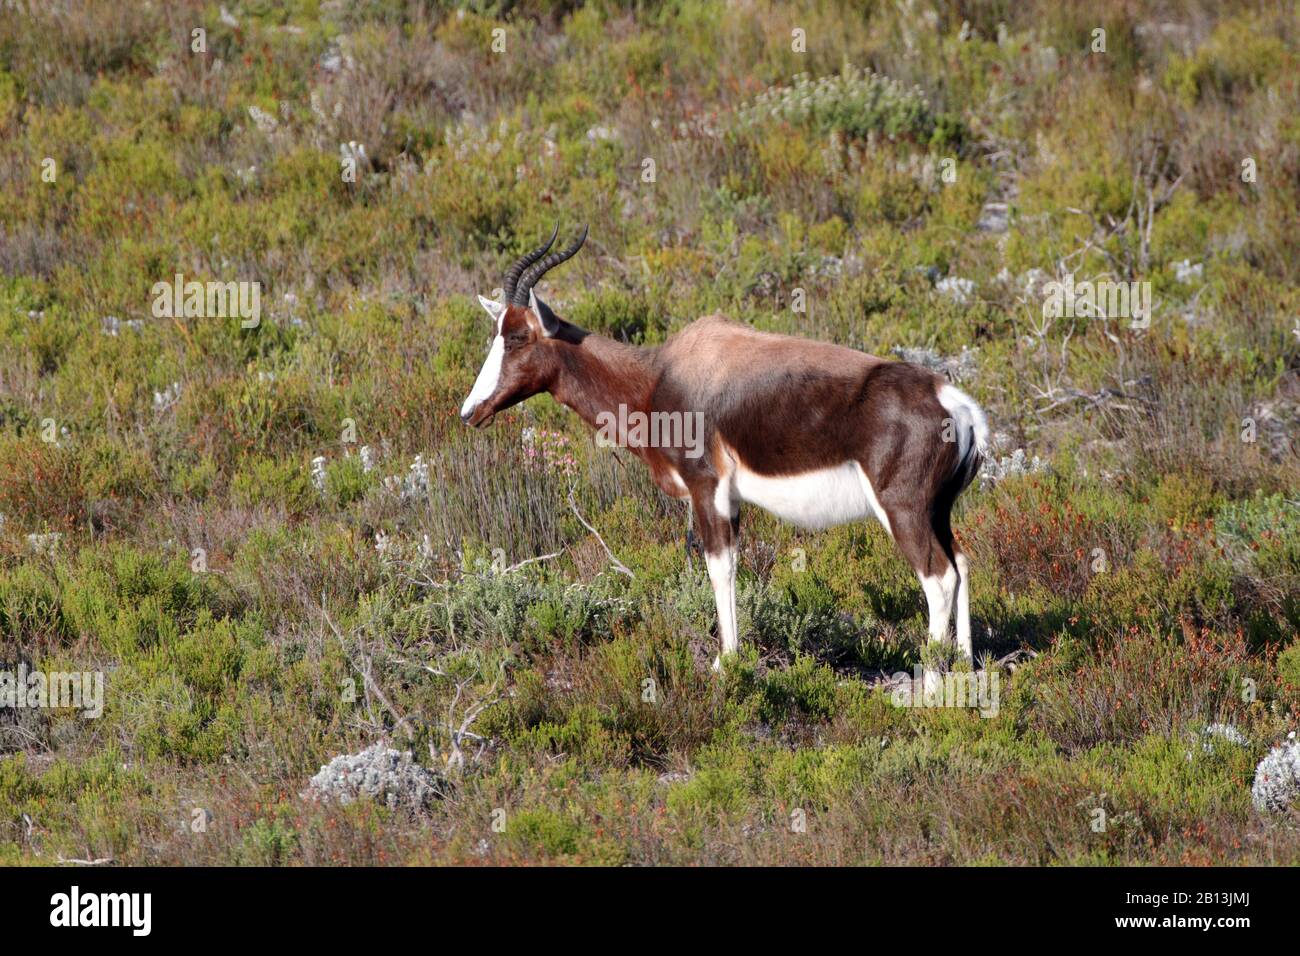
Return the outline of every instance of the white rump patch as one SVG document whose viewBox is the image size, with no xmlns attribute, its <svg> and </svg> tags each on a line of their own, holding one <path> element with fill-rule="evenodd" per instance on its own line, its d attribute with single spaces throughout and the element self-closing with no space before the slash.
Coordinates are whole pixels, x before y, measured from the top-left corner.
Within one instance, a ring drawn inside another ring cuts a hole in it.
<svg viewBox="0 0 1300 956">
<path fill-rule="evenodd" d="M 951 416 L 958 427 L 956 434 L 958 449 L 958 461 L 966 457 L 973 436 L 977 450 L 983 453 L 987 453 L 989 441 L 989 431 L 984 412 L 972 398 L 956 387 L 945 383 L 938 389 L 937 396 L 940 403 Z"/>
<path fill-rule="evenodd" d="M 734 486 L 740 499 L 758 506 L 785 520 L 804 528 L 819 529 L 876 516 L 889 531 L 889 524 L 865 473 L 857 462 L 849 461 L 837 466 L 805 472 L 797 475 L 771 476 L 758 474 L 738 464 L 734 477 Z"/>
</svg>

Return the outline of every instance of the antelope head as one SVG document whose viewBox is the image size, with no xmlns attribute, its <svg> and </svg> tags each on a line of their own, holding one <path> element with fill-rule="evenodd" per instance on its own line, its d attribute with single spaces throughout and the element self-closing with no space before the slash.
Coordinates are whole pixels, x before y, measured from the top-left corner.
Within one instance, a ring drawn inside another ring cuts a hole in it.
<svg viewBox="0 0 1300 956">
<path fill-rule="evenodd" d="M 495 322 L 495 334 L 481 370 L 460 411 L 462 420 L 475 428 L 488 426 L 497 413 L 550 388 L 560 368 L 556 351 L 557 337 L 565 324 L 536 296 L 533 287 L 546 272 L 575 255 L 587 238 L 587 227 L 567 249 L 547 255 L 558 233 L 558 225 L 549 240 L 514 263 L 505 276 L 503 303 L 479 295 L 479 302 Z"/>
</svg>

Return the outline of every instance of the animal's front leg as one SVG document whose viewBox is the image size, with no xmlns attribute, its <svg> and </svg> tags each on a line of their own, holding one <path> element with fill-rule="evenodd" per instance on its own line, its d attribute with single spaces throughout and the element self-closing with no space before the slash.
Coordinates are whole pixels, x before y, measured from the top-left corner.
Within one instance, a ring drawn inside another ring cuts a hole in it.
<svg viewBox="0 0 1300 956">
<path fill-rule="evenodd" d="M 721 670 L 722 659 L 736 653 L 739 647 L 735 588 L 736 566 L 736 548 L 733 544 L 717 555 L 707 554 L 706 561 L 717 607 L 719 636 L 721 644 L 721 654 L 714 662 L 714 670 Z"/>
<path fill-rule="evenodd" d="M 704 549 L 700 537 L 696 534 L 692 525 L 693 519 L 689 516 L 693 515 L 693 510 L 688 512 L 688 526 L 685 539 L 685 553 L 688 565 L 691 563 L 693 554 L 699 554 L 703 559 L 704 553 Z"/>
<path fill-rule="evenodd" d="M 714 670 L 720 670 L 724 658 L 737 652 L 739 647 L 735 589 L 737 554 L 737 525 L 732 515 L 719 513 L 715 494 L 694 496 L 694 514 L 716 603 L 721 652 L 714 662 Z"/>
</svg>

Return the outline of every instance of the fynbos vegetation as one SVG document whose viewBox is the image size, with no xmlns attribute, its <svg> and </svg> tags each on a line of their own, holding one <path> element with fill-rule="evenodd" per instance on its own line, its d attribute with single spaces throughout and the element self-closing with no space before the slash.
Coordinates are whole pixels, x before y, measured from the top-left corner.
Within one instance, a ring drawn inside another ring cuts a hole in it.
<svg viewBox="0 0 1300 956">
<path fill-rule="evenodd" d="M 312 864 L 461 863 L 1300 863 L 1294 739 L 1300 718 L 1300 29 L 1294 5 L 1062 3 L 630 2 L 63 2 L 13 5 L 0 22 L 0 863 Z M 716 675 L 715 605 L 702 555 L 685 544 L 686 508 L 660 493 L 626 446 L 635 421 L 614 421 L 604 441 L 546 396 L 503 410 L 492 429 L 473 433 L 458 419 L 493 334 L 477 300 L 559 223 L 565 240 L 590 224 L 585 250 L 537 288 L 563 319 L 621 342 L 654 346 L 702 314 L 927 364 L 987 412 L 991 451 L 952 520 L 970 562 L 974 660 L 938 659 L 917 578 L 876 523 L 808 533 L 746 508 L 738 565 L 739 656 Z M 31 675 L 93 675 L 94 707 L 31 693 Z M 928 695 L 914 675 L 948 671 Z"/>
</svg>

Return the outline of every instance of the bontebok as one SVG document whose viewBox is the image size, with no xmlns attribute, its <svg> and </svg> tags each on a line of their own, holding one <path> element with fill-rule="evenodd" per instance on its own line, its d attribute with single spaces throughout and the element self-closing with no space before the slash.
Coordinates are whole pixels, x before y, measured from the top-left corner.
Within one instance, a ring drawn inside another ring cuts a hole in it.
<svg viewBox="0 0 1300 956">
<path fill-rule="evenodd" d="M 930 639 L 946 641 L 955 607 L 957 648 L 971 657 L 969 563 L 955 542 L 949 519 L 955 501 L 976 475 L 988 440 L 985 417 L 973 400 L 935 373 L 917 365 L 886 360 L 837 345 L 759 332 L 714 315 L 698 319 L 657 348 L 638 348 L 584 331 L 558 317 L 532 290 L 544 273 L 577 253 L 587 230 L 563 252 L 547 255 L 556 237 L 512 265 L 505 278 L 504 303 L 479 297 L 497 327 L 488 355 L 460 415 L 471 426 L 486 427 L 498 412 L 540 392 L 548 392 L 593 427 L 608 431 L 612 423 L 682 421 L 692 427 L 638 430 L 616 425 L 617 439 L 648 464 L 659 487 L 670 496 L 690 501 L 716 599 L 722 658 L 738 648 L 735 583 L 740 504 L 746 501 L 805 528 L 821 528 L 872 517 L 879 520 L 918 575 L 928 607 Z M 663 434 L 684 436 L 680 443 L 662 441 Z"/>
</svg>

